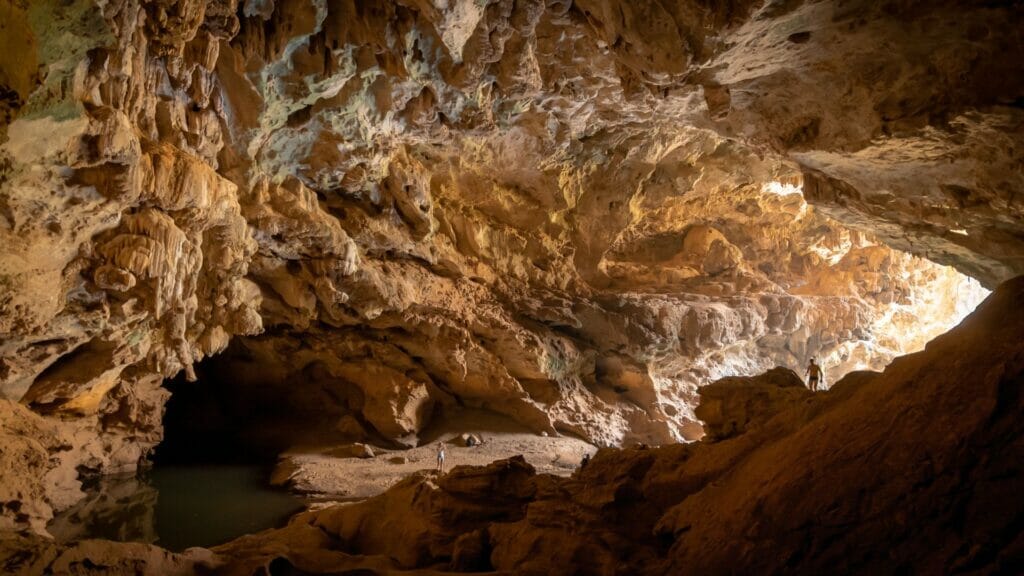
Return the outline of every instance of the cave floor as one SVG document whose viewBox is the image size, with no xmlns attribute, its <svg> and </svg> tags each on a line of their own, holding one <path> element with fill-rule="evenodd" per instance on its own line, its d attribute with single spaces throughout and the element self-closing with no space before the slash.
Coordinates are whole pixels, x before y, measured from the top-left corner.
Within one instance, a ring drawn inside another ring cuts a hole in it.
<svg viewBox="0 0 1024 576">
<path fill-rule="evenodd" d="M 445 421 L 458 422 L 457 428 L 443 422 L 428 429 L 422 437 L 422 445 L 414 448 L 394 450 L 374 448 L 373 458 L 339 457 L 329 454 L 337 447 L 325 446 L 296 447 L 282 454 L 274 474 L 274 483 L 285 485 L 293 492 L 329 500 L 336 498 L 365 498 L 377 495 L 415 472 L 435 469 L 437 442 L 444 442 L 446 447 L 446 471 L 461 465 L 482 466 L 501 459 L 522 455 L 539 473 L 568 476 L 577 468 L 584 454 L 596 452 L 596 447 L 582 440 L 568 436 L 541 436 L 503 417 L 478 411 L 467 410 Z M 463 445 L 459 435 L 473 433 L 484 439 L 481 445 L 469 447 Z"/>
</svg>

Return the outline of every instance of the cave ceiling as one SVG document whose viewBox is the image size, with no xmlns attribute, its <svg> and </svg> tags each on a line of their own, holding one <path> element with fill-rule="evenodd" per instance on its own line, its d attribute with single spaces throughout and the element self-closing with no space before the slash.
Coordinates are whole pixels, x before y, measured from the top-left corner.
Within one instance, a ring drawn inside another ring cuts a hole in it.
<svg viewBox="0 0 1024 576">
<path fill-rule="evenodd" d="M 703 432 L 693 412 L 698 387 L 715 378 L 823 358 L 834 378 L 853 369 L 878 368 L 948 328 L 997 283 L 1024 272 L 1024 108 L 1024 49 L 1017 2 L 470 0 L 325 1 L 0 1 L 6 47 L 0 58 L 0 393 L 41 413 L 64 415 L 105 436 L 101 460 L 128 467 L 160 439 L 161 382 L 218 353 L 286 375 L 305 374 L 311 385 L 353 392 L 360 425 L 391 438 L 414 438 L 443 407 L 459 405 L 497 410 L 539 431 L 574 433 L 600 444 L 695 439 Z M 117 451 L 119 436 L 135 448 Z"/>
</svg>

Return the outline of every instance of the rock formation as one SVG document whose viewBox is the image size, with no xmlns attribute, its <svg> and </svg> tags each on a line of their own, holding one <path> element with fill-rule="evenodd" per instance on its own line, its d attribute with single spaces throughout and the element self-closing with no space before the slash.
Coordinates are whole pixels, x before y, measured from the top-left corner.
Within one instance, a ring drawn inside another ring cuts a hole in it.
<svg viewBox="0 0 1024 576">
<path fill-rule="evenodd" d="M 260 566 L 271 566 L 271 573 L 334 573 L 361 568 L 384 574 L 425 569 L 531 574 L 699 574 L 944 573 L 1013 573 L 1024 563 L 1024 547 L 1020 527 L 1024 504 L 1016 495 L 1021 486 L 1021 415 L 1024 378 L 1024 278 L 1005 284 L 959 327 L 931 342 L 925 351 L 898 359 L 882 373 L 856 372 L 839 381 L 829 393 L 796 395 L 781 399 L 729 440 L 636 449 L 605 449 L 570 479 L 537 474 L 519 457 L 482 467 L 461 467 L 438 479 L 427 473 L 412 477 L 377 498 L 298 515 L 287 528 L 246 537 L 217 549 L 223 574 L 252 574 Z M 788 390 L 792 373 L 770 372 L 761 377 L 722 381 L 703 389 L 730 399 L 725 406 L 764 403 L 766 389 Z"/>
<path fill-rule="evenodd" d="M 883 372 L 852 372 L 827 392 L 777 401 L 731 438 L 655 448 L 605 449 L 570 479 L 538 474 L 518 456 L 483 467 L 459 467 L 439 479 L 428 473 L 416 474 L 377 498 L 296 515 L 286 528 L 244 537 L 210 551 L 193 549 L 184 555 L 169 554 L 149 545 L 89 541 L 62 547 L 32 535 L 4 536 L 0 544 L 0 564 L 13 573 L 77 573 L 80 569 L 110 574 L 218 573 L 227 575 L 284 574 L 495 572 L 521 574 L 818 573 L 1014 573 L 1024 560 L 1019 520 L 1024 513 L 1019 497 L 1021 469 L 1024 362 L 1024 277 L 1005 283 L 956 329 L 930 342 L 924 351 L 898 359 Z M 791 373 L 776 371 L 757 378 L 725 380 L 708 386 L 705 393 L 739 407 L 751 393 L 758 406 L 766 389 L 790 389 Z"/>
<path fill-rule="evenodd" d="M 26 575 L 49 574 L 69 575 L 74 574 L 102 574 L 118 576 L 138 575 L 147 576 L 188 576 L 210 570 L 215 565 L 214 558 L 207 550 L 193 549 L 183 554 L 175 554 L 149 544 L 112 542 L 100 540 L 88 540 L 69 545 L 60 545 L 38 535 L 1 532 L 0 537 L 0 564 L 8 574 Z"/>
<path fill-rule="evenodd" d="M 699 387 L 725 376 L 752 376 L 777 365 L 797 369 L 812 355 L 824 360 L 829 383 L 854 370 L 879 369 L 952 326 L 998 283 L 1024 272 L 1024 218 L 1020 201 L 1024 82 L 1019 3 L 821 1 L 361 0 L 0 0 L 0 393 L 13 462 L 0 473 L 8 499 L 0 527 L 41 529 L 53 510 L 73 505 L 81 476 L 135 470 L 161 440 L 166 378 L 226 374 L 296 408 L 295 415 L 347 440 L 414 446 L 427 426 L 466 408 L 496 411 L 539 433 L 576 435 L 601 446 L 700 439 Z M 719 410 L 745 409 L 743 418 L 709 425 L 717 437 L 737 434 L 769 417 L 794 389 L 773 389 L 759 400 L 722 393 Z"/>
<path fill-rule="evenodd" d="M 723 439 L 743 433 L 756 424 L 766 421 L 786 407 L 802 399 L 810 398 L 813 394 L 796 374 L 786 368 L 775 368 L 759 376 L 751 377 L 730 377 L 719 380 L 699 390 L 700 403 L 694 413 L 703 423 L 708 439 Z"/>
</svg>

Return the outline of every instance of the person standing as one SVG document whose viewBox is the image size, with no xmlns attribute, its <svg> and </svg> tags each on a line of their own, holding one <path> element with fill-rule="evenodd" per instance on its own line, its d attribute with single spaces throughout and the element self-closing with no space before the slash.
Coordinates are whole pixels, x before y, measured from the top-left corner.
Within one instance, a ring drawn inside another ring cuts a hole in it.
<svg viewBox="0 0 1024 576">
<path fill-rule="evenodd" d="M 445 457 L 446 458 L 445 448 L 443 442 L 439 442 L 437 450 L 437 474 L 444 474 Z"/>
<path fill-rule="evenodd" d="M 808 377 L 808 384 L 811 391 L 818 391 L 822 378 L 822 371 L 820 365 L 817 364 L 815 358 L 811 357 L 806 373 Z"/>
</svg>

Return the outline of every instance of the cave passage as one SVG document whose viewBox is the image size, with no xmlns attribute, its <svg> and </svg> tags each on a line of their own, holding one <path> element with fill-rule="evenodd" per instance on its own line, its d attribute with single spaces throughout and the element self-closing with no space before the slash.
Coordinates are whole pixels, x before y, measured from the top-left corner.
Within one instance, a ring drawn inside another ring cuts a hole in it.
<svg viewBox="0 0 1024 576">
<path fill-rule="evenodd" d="M 1024 574 L 1024 129 L 1024 1 L 735 0 L 0 0 L 0 455 L 0 574 L 637 574 Z"/>
<path fill-rule="evenodd" d="M 57 515 L 47 528 L 57 540 L 66 542 L 90 538 L 152 543 L 177 552 L 193 546 L 213 546 L 247 534 L 283 525 L 289 517 L 304 508 L 304 499 L 270 485 L 269 478 L 277 455 L 298 439 L 323 432 L 317 428 L 322 419 L 288 399 L 288 385 L 270 386 L 245 368 L 245 359 L 227 352 L 196 365 L 197 381 L 189 382 L 181 375 L 164 383 L 171 394 L 163 418 L 164 438 L 151 457 L 152 466 L 136 475 L 100 478 L 82 486 L 88 496 L 75 506 Z"/>
<path fill-rule="evenodd" d="M 254 359 L 241 343 L 233 343 L 225 353 L 204 360 L 195 367 L 197 379 L 190 383 L 182 374 L 164 383 L 171 393 L 163 419 L 164 438 L 151 457 L 155 465 L 250 465 L 271 467 L 280 453 L 297 445 L 334 439 L 339 433 L 333 428 L 339 417 L 330 400 L 305 393 L 314 378 L 308 374 L 281 376 Z M 304 389 L 304 394 L 294 394 L 296 389 Z"/>
</svg>

